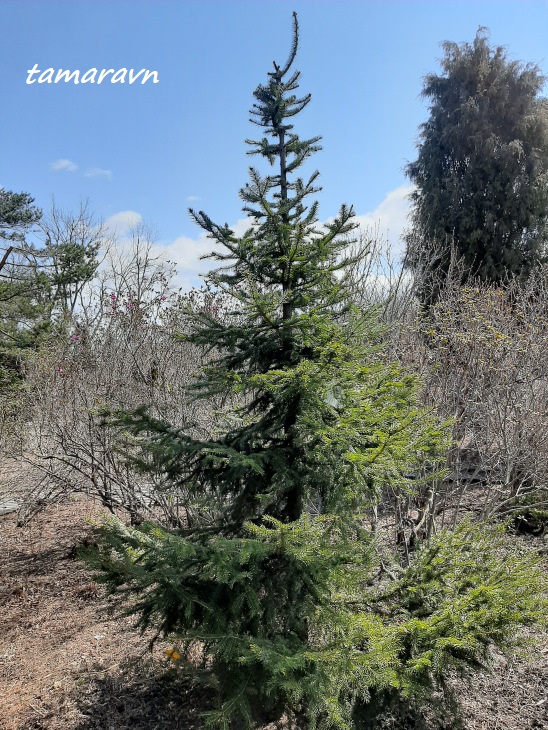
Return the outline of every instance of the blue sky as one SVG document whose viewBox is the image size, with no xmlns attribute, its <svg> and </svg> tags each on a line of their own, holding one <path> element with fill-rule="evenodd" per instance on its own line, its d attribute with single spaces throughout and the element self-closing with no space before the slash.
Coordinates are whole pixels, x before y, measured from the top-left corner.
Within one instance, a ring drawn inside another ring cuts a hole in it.
<svg viewBox="0 0 548 730">
<path fill-rule="evenodd" d="M 414 159 L 418 125 L 427 118 L 427 107 L 420 97 L 423 74 L 437 70 L 443 40 L 471 42 L 479 25 L 490 28 L 492 44 L 507 46 L 511 58 L 534 62 L 548 73 L 548 1 L 356 0 L 352 2 L 320 0 L 294 2 L 258 0 L 144 1 L 55 1 L 0 0 L 1 53 L 0 76 L 0 185 L 9 190 L 29 192 L 45 210 L 53 194 L 60 207 L 76 210 L 80 199 L 87 199 L 97 216 L 118 223 L 120 232 L 127 221 L 143 219 L 157 230 L 158 242 L 181 267 L 181 281 L 190 282 L 198 269 L 207 270 L 208 264 L 196 260 L 209 249 L 186 211 L 189 205 L 206 211 L 215 222 L 234 224 L 242 218 L 239 190 L 247 180 L 247 167 L 258 160 L 247 157 L 244 140 L 258 131 L 248 122 L 253 89 L 265 80 L 274 60 L 285 61 L 291 44 L 291 12 L 297 9 L 302 36 L 297 66 L 302 71 L 301 92 L 312 92 L 312 103 L 297 121 L 296 130 L 301 136 L 321 134 L 323 148 L 311 165 L 321 171 L 320 218 L 334 216 L 342 202 L 352 204 L 363 223 L 378 223 L 396 241 L 406 218 L 408 184 L 403 171 L 406 161 Z M 158 83 L 111 84 L 27 83 L 27 71 L 37 64 L 39 69 L 128 69 L 157 71 Z"/>
</svg>

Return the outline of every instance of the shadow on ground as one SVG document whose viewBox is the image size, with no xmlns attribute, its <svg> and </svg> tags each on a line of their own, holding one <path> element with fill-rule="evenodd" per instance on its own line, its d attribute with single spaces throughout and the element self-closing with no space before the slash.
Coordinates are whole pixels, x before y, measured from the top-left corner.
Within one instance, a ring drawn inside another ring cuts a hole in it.
<svg viewBox="0 0 548 730">
<path fill-rule="evenodd" d="M 210 691 L 193 683 L 190 678 L 180 675 L 175 671 L 161 671 L 157 666 L 142 664 L 125 668 L 119 676 L 107 675 L 79 688 L 76 699 L 78 710 L 83 719 L 74 726 L 74 730 L 168 730 L 201 730 L 204 726 L 200 715 L 212 704 L 212 695 Z"/>
<path fill-rule="evenodd" d="M 395 692 L 383 691 L 373 694 L 368 705 L 358 705 L 355 709 L 353 718 L 356 730 L 465 730 L 460 707 L 456 695 L 448 686 L 444 692 L 433 693 L 429 696 L 428 701 L 421 706 L 407 701 L 399 697 Z"/>
</svg>

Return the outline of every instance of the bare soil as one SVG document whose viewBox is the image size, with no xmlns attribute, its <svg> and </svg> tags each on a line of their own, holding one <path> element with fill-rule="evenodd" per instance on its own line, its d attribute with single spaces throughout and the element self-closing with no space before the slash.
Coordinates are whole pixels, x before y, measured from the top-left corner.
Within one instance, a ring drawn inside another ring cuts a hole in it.
<svg viewBox="0 0 548 730">
<path fill-rule="evenodd" d="M 161 641 L 149 650 L 150 635 L 141 636 L 130 620 L 109 616 L 110 601 L 76 556 L 75 548 L 91 534 L 90 518 L 96 519 L 101 511 L 92 501 L 80 500 L 49 507 L 24 527 L 17 527 L 15 514 L 0 516 L 0 730 L 197 730 L 202 728 L 201 713 L 212 705 L 210 692 L 182 674 L 164 653 L 172 647 Z M 531 657 L 510 660 L 494 656 L 494 672 L 477 674 L 470 685 L 460 681 L 454 686 L 461 713 L 445 726 L 450 730 L 513 730 L 548 729 L 548 646 L 544 636 L 533 636 Z M 530 548 L 544 550 L 547 543 L 532 537 Z M 385 727 L 414 728 L 419 726 L 407 721 Z"/>
<path fill-rule="evenodd" d="M 96 519 L 101 512 L 92 502 L 76 502 L 51 506 L 24 527 L 17 527 L 15 514 L 0 517 L 0 730 L 111 730 L 168 728 L 190 730 L 203 727 L 199 717 L 209 700 L 207 692 L 198 689 L 178 673 L 164 653 L 171 646 L 160 641 L 151 653 L 148 646 L 152 635 L 142 636 L 134 629 L 132 620 L 108 616 L 111 606 L 103 588 L 94 583 L 89 573 L 76 557 L 75 549 L 91 532 L 90 518 Z"/>
</svg>

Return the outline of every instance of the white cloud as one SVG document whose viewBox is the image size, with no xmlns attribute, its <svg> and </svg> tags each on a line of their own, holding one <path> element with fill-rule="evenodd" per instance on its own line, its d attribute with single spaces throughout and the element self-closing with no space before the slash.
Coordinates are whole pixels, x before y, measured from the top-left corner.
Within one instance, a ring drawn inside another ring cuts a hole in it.
<svg viewBox="0 0 548 730">
<path fill-rule="evenodd" d="M 200 196 L 190 195 L 185 198 L 185 200 L 188 202 L 197 202 L 201 200 Z"/>
<path fill-rule="evenodd" d="M 88 168 L 84 174 L 84 176 L 89 178 L 94 177 L 102 177 L 108 179 L 112 179 L 112 172 L 109 170 L 98 168 Z"/>
<path fill-rule="evenodd" d="M 79 167 L 75 163 L 68 159 L 60 159 L 55 161 L 50 164 L 50 168 L 55 171 L 61 171 L 72 172 L 76 171 Z"/>
<path fill-rule="evenodd" d="M 378 230 L 379 234 L 390 243 L 394 251 L 402 252 L 402 234 L 408 223 L 408 217 L 411 207 L 408 197 L 413 187 L 409 185 L 399 187 L 388 193 L 378 206 L 372 211 L 361 215 L 357 215 L 355 219 L 363 227 Z"/>
<path fill-rule="evenodd" d="M 207 259 L 201 261 L 200 257 L 215 251 L 220 252 L 224 250 L 220 245 L 207 238 L 206 232 L 201 232 L 196 239 L 182 236 L 162 248 L 167 258 L 175 264 L 177 269 L 177 286 L 187 290 L 200 282 L 199 277 L 220 265 L 218 261 Z M 236 236 L 242 236 L 250 226 L 250 219 L 240 219 L 234 225 L 230 226 Z"/>
<path fill-rule="evenodd" d="M 355 221 L 364 228 L 374 229 L 382 239 L 386 239 L 390 245 L 392 254 L 397 256 L 403 251 L 402 234 L 407 225 L 407 219 L 411 204 L 407 198 L 413 186 L 401 186 L 387 194 L 377 207 L 369 212 L 355 217 Z M 167 258 L 175 264 L 178 271 L 176 285 L 186 290 L 199 283 L 199 276 L 219 266 L 220 262 L 213 260 L 201 260 L 200 257 L 215 250 L 222 251 L 221 247 L 212 241 L 202 232 L 195 238 L 183 236 L 177 238 L 171 243 L 161 247 Z M 241 236 L 250 226 L 250 219 L 240 219 L 231 227 L 236 236 Z M 139 215 L 128 211 L 116 215 L 121 216 L 130 214 Z"/>
<path fill-rule="evenodd" d="M 128 210 L 130 211 L 122 211 L 115 214 L 106 219 L 105 224 L 110 231 L 120 236 L 125 236 L 129 232 L 131 228 L 142 222 L 142 217 L 138 212 Z"/>
</svg>

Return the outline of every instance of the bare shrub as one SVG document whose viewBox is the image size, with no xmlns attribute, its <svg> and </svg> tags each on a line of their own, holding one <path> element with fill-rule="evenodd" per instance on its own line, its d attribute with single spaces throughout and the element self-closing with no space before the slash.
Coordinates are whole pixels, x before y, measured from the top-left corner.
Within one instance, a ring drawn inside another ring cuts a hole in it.
<svg viewBox="0 0 548 730">
<path fill-rule="evenodd" d="M 425 398 L 442 416 L 453 419 L 455 444 L 448 457 L 449 474 L 441 488 L 439 508 L 452 504 L 455 519 L 465 494 L 472 485 L 482 485 L 482 513 L 487 516 L 523 509 L 524 502 L 538 506 L 546 505 L 548 498 L 548 267 L 537 269 L 524 285 L 514 280 L 499 286 L 470 282 L 467 286 L 448 285 L 427 316 L 416 323 L 415 363 L 425 382 Z"/>
<path fill-rule="evenodd" d="M 424 384 L 422 400 L 439 414 L 441 420 L 451 420 L 453 424 L 453 445 L 447 455 L 446 474 L 433 486 L 421 490 L 420 482 L 424 474 L 413 475 L 419 485 L 413 500 L 402 493 L 388 492 L 379 507 L 394 517 L 397 539 L 405 549 L 417 538 L 429 536 L 435 528 L 435 515 L 442 513 L 441 524 L 445 524 L 447 516 L 455 524 L 461 507 L 468 506 L 468 493 L 475 488 L 474 504 L 486 518 L 548 505 L 548 267 L 538 267 L 525 283 L 515 279 L 498 286 L 472 281 L 453 250 L 448 273 L 444 281 L 436 279 L 431 266 L 428 281 L 418 281 L 375 232 L 362 231 L 361 243 L 369 241 L 369 252 L 355 272 L 354 303 L 363 308 L 375 307 L 386 325 L 386 357 L 396 360 L 410 372 L 418 374 Z M 420 302 L 424 291 L 435 292 L 435 303 L 429 306 Z M 425 474 L 431 469 L 425 454 Z M 437 252 L 432 249 L 428 255 L 435 258 Z"/>
<path fill-rule="evenodd" d="M 30 505 L 79 492 L 96 495 L 111 511 L 123 508 L 137 523 L 153 511 L 169 524 L 179 524 L 184 517 L 179 508 L 178 494 L 165 488 L 164 474 L 143 477 L 120 451 L 119 433 L 104 427 L 104 409 L 133 410 L 146 407 L 151 416 L 170 422 L 175 429 L 183 428 L 206 435 L 215 424 L 215 404 L 189 402 L 188 387 L 205 357 L 214 357 L 183 341 L 180 336 L 185 330 L 185 312 L 192 307 L 223 309 L 218 295 L 198 292 L 182 295 L 172 288 L 174 268 L 156 253 L 148 231 L 141 227 L 133 231 L 131 245 L 122 251 L 113 248 L 107 255 L 107 264 L 87 293 L 87 301 L 76 313 L 68 334 L 49 343 L 27 360 L 25 373 L 27 398 L 26 415 L 20 457 L 30 469 L 29 481 L 35 484 L 26 501 Z"/>
</svg>

